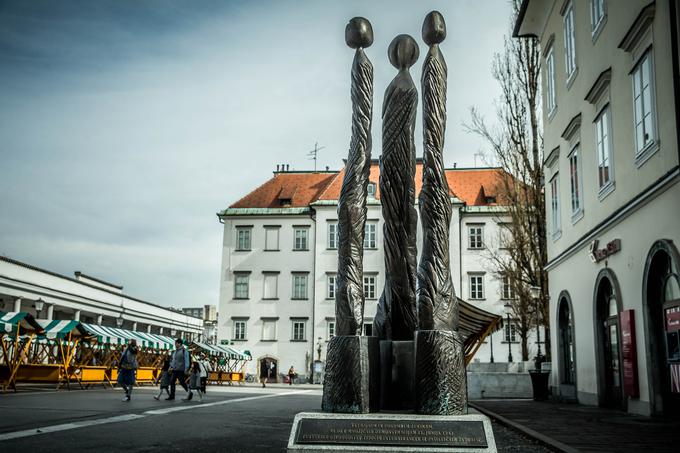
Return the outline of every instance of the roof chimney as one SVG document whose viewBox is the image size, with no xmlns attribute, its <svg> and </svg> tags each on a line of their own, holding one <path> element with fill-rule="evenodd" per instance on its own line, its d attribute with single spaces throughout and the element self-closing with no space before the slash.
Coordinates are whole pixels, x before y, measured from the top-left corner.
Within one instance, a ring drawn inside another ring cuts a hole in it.
<svg viewBox="0 0 680 453">
<path fill-rule="evenodd" d="M 277 164 L 276 171 L 277 172 L 279 172 L 279 164 Z"/>
<path fill-rule="evenodd" d="M 286 164 L 286 170 L 288 173 L 289 169 L 289 164 Z"/>
<path fill-rule="evenodd" d="M 457 168 L 457 162 L 454 162 L 453 168 L 455 168 L 453 169 Z"/>
<path fill-rule="evenodd" d="M 329 170 L 329 166 L 326 166 L 325 169 L 326 172 L 330 171 Z"/>
</svg>

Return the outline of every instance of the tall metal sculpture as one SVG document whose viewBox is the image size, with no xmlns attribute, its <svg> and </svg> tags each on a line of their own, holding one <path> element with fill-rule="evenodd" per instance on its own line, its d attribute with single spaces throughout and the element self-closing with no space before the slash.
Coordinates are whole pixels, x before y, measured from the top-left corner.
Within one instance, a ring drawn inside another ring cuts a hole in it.
<svg viewBox="0 0 680 453">
<path fill-rule="evenodd" d="M 384 339 L 412 341 L 417 322 L 415 293 L 417 252 L 416 243 L 417 214 L 415 208 L 415 153 L 414 134 L 418 95 L 416 87 L 408 71 L 418 58 L 419 50 L 416 42 L 410 35 L 399 35 L 391 42 L 388 51 L 390 61 L 399 71 L 386 90 L 383 103 L 382 154 L 380 162 L 380 193 L 384 225 L 383 243 L 385 258 L 385 287 L 380 299 L 374 325 L 377 336 Z"/>
<path fill-rule="evenodd" d="M 369 20 L 355 16 L 346 27 L 345 36 L 347 45 L 356 50 L 351 72 L 352 132 L 350 147 L 338 207 L 338 264 L 336 300 L 336 334 L 328 344 L 322 403 L 322 410 L 329 412 L 364 413 L 377 409 L 379 398 L 378 380 L 379 372 L 379 348 L 377 338 L 360 336 L 363 324 L 364 306 L 363 273 L 363 253 L 364 229 L 366 218 L 366 198 L 371 158 L 371 132 L 373 89 L 373 67 L 363 50 L 373 43 L 373 31 Z"/>
<path fill-rule="evenodd" d="M 450 273 L 449 232 L 452 210 L 443 161 L 443 150 L 446 121 L 446 88 L 447 66 L 438 45 L 446 38 L 446 28 L 443 16 L 437 10 L 426 15 L 421 35 L 430 48 L 423 65 L 422 78 L 424 151 L 423 164 L 423 184 L 419 199 L 419 205 L 423 230 L 423 247 L 418 270 L 418 331 L 415 336 L 415 408 L 417 412 L 429 414 L 462 414 L 466 408 L 466 379 L 462 346 L 458 333 L 459 309 Z"/>
</svg>

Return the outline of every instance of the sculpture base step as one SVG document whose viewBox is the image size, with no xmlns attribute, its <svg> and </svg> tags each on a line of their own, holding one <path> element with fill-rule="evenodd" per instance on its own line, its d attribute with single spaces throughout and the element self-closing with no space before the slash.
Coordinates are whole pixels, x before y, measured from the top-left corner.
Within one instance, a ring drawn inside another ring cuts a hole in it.
<svg viewBox="0 0 680 453">
<path fill-rule="evenodd" d="M 287 453 L 338 452 L 366 453 L 371 452 L 411 453 L 417 452 L 436 453 L 450 452 L 457 453 L 493 453 L 497 452 L 494 436 L 489 418 L 480 414 L 474 414 L 455 416 L 442 416 L 407 414 L 359 414 L 355 415 L 320 413 L 299 413 L 295 416 L 287 448 Z"/>
</svg>

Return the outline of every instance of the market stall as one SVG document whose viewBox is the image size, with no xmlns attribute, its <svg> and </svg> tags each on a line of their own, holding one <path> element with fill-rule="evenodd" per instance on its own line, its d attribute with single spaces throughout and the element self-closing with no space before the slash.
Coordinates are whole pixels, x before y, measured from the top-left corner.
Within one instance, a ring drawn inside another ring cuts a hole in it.
<svg viewBox="0 0 680 453">
<path fill-rule="evenodd" d="M 242 383 L 245 381 L 245 373 L 244 369 L 247 361 L 252 359 L 249 355 L 243 352 L 225 345 L 212 345 L 199 342 L 192 342 L 189 347 L 191 352 L 194 357 L 202 357 L 210 363 L 210 369 L 208 373 L 208 382 L 214 383 L 222 385 L 224 383 L 232 384 L 233 382 Z"/>
</svg>

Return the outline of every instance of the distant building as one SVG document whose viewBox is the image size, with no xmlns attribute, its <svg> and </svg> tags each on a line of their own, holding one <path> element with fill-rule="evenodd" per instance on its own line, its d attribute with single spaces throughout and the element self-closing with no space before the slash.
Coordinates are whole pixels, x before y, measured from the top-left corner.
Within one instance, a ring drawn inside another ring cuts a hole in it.
<svg viewBox="0 0 680 453">
<path fill-rule="evenodd" d="M 326 343 L 335 333 L 335 275 L 337 271 L 337 204 L 345 170 L 320 172 L 276 171 L 273 177 L 219 214 L 224 227 L 218 331 L 218 340 L 251 352 L 253 359 L 249 373 L 266 373 L 264 365 L 274 363 L 280 374 L 293 365 L 301 376 L 307 374 L 320 346 L 324 357 Z M 457 295 L 487 311 L 503 313 L 503 306 L 513 294 L 488 267 L 487 248 L 499 248 L 505 209 L 498 202 L 496 189 L 501 169 L 493 168 L 474 169 L 448 169 L 446 173 L 451 192 L 453 215 L 450 232 L 452 274 Z M 383 222 L 380 203 L 378 162 L 373 161 L 371 168 L 368 196 L 368 210 L 364 248 L 364 289 L 366 297 L 364 333 L 371 336 L 373 319 L 384 283 L 384 259 L 382 247 Z M 519 340 L 514 328 L 508 327 L 507 332 L 498 332 L 493 337 L 496 361 L 507 361 L 509 339 L 515 357 L 520 357 Z M 490 361 L 492 341 L 487 341 L 475 356 L 480 361 Z M 422 181 L 422 163 L 418 161 L 416 176 L 418 192 Z M 422 232 L 418 230 L 418 244 L 422 243 Z"/>
<path fill-rule="evenodd" d="M 138 331 L 181 337 L 198 341 L 203 332 L 202 321 L 172 309 L 142 300 L 125 294 L 121 286 L 78 272 L 72 277 L 66 276 L 6 257 L 0 256 L 0 310 L 7 312 L 28 312 L 41 319 L 56 320 L 77 320 L 87 323 Z"/>
<path fill-rule="evenodd" d="M 203 320 L 203 338 L 207 343 L 214 344 L 216 343 L 217 326 L 217 307 L 214 305 L 205 305 L 202 307 L 186 307 L 179 309 L 186 315 L 201 319 Z"/>
<path fill-rule="evenodd" d="M 184 308 L 180 308 L 181 312 L 189 316 L 190 316 L 197 318 L 202 319 L 204 318 L 203 313 L 204 315 L 204 307 L 182 307 Z"/>
<path fill-rule="evenodd" d="M 586 404 L 608 406 L 640 414 L 680 413 L 680 284 L 677 277 L 680 272 L 680 187 L 678 105 L 680 98 L 678 1 L 626 0 L 523 1 L 515 28 L 515 36 L 538 36 L 541 52 L 547 217 L 552 361 L 551 387 L 555 396 Z"/>
</svg>

